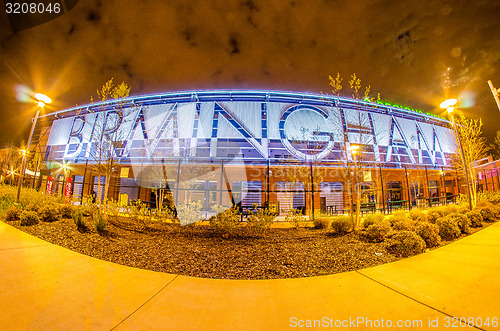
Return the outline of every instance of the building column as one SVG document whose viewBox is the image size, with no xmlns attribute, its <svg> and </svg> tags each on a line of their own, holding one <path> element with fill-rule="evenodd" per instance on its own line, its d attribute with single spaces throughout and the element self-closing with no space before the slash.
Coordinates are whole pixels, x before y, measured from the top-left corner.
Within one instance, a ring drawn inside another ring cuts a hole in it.
<svg viewBox="0 0 500 331">
<path fill-rule="evenodd" d="M 426 183 L 427 185 L 428 199 L 429 207 L 432 207 L 432 202 L 430 189 L 430 185 L 429 181 L 428 172 L 427 166 L 425 166 Z"/>
<path fill-rule="evenodd" d="M 405 164 L 404 167 L 405 175 L 407 187 L 408 203 L 408 208 L 410 211 L 412 207 L 411 194 L 410 187 L 408 177 L 407 168 Z"/>
<path fill-rule="evenodd" d="M 380 179 L 381 186 L 382 198 L 382 207 L 384 215 L 386 210 L 385 205 L 385 197 L 384 188 L 383 175 L 380 163 L 379 165 Z"/>
</svg>

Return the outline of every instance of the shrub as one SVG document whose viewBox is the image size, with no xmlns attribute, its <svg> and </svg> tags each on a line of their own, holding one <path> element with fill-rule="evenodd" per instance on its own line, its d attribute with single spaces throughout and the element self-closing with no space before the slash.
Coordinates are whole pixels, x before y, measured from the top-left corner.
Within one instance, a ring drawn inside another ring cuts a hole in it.
<svg viewBox="0 0 500 331">
<path fill-rule="evenodd" d="M 468 216 L 457 214 L 461 216 L 457 221 L 457 225 L 458 225 L 462 234 L 469 235 L 471 234 L 471 220 L 467 217 Z"/>
<path fill-rule="evenodd" d="M 388 238 L 388 242 L 386 248 L 389 253 L 402 257 L 406 257 L 422 253 L 425 249 L 426 245 L 423 239 L 413 232 L 409 231 L 397 231 Z"/>
<path fill-rule="evenodd" d="M 458 225 L 454 219 L 455 218 L 445 217 L 437 220 L 436 224 L 439 226 L 439 234 L 442 239 L 447 240 L 452 240 L 460 237 L 461 231 Z"/>
<path fill-rule="evenodd" d="M 210 224 L 214 227 L 216 232 L 222 236 L 223 238 L 227 238 L 235 235 L 240 227 L 240 218 L 238 207 L 234 206 L 228 209 L 220 206 L 214 206 L 214 210 L 216 213 L 216 215 L 210 219 Z"/>
<path fill-rule="evenodd" d="M 362 224 L 363 224 L 363 228 L 366 229 L 371 225 L 376 223 L 381 222 L 385 220 L 385 215 L 380 213 L 373 213 L 375 214 L 371 214 L 364 216 Z"/>
<path fill-rule="evenodd" d="M 449 218 L 453 220 L 458 226 L 462 234 L 467 234 L 467 235 L 471 233 L 470 228 L 471 221 L 470 220 L 467 216 L 460 214 L 456 213 L 446 216 Z"/>
<path fill-rule="evenodd" d="M 3 212 L 10 207 L 15 203 L 15 196 L 16 192 L 14 191 L 14 187 L 13 187 L 9 185 L 0 185 L 0 207 L 2 212 Z"/>
<path fill-rule="evenodd" d="M 90 216 L 92 219 L 94 214 L 99 208 L 98 209 L 98 205 L 95 204 L 90 202 L 92 200 L 84 198 L 82 202 L 84 202 L 83 203 L 80 207 L 85 217 L 86 216 Z"/>
<path fill-rule="evenodd" d="M 428 209 L 427 214 L 431 213 L 433 214 L 440 215 L 435 219 L 446 216 L 453 213 L 457 213 L 459 211 L 459 207 L 458 206 L 454 204 L 449 204 L 451 205 L 446 205 L 434 207 Z"/>
<path fill-rule="evenodd" d="M 94 224 L 97 232 L 100 234 L 101 234 L 104 232 L 107 225 L 107 221 L 105 215 L 103 215 L 103 213 L 98 210 L 93 214 L 93 216 Z"/>
<path fill-rule="evenodd" d="M 134 200 L 136 201 L 131 201 L 130 206 L 128 206 L 128 212 L 132 220 L 139 221 L 145 225 L 147 223 L 145 222 L 151 215 L 150 211 L 145 202 L 139 200 Z M 197 203 L 191 203 L 191 204 L 184 205 L 189 209 L 190 209 L 192 204 L 193 206 Z M 200 220 L 201 219 L 197 219 L 196 221 Z M 201 210 L 201 206 L 200 204 L 200 208 Z M 184 216 L 183 212 L 182 215 Z M 199 213 L 199 208 L 198 211 Z M 201 212 L 200 215 L 201 217 Z"/>
<path fill-rule="evenodd" d="M 462 204 L 460 205 L 459 205 L 457 213 L 465 214 L 466 213 L 471 210 L 469 210 L 469 205 L 467 204 Z"/>
<path fill-rule="evenodd" d="M 410 209 L 409 215 L 408 215 L 411 220 L 418 222 L 422 222 L 426 221 L 426 214 L 424 210 L 420 209 L 412 209 L 411 211 Z"/>
<path fill-rule="evenodd" d="M 451 214 L 456 213 L 459 211 L 459 207 L 458 206 L 454 204 L 450 204 L 450 205 L 441 206 L 436 208 L 441 214 L 443 216 L 445 216 Z"/>
<path fill-rule="evenodd" d="M 488 220 L 484 218 L 484 214 L 483 216 L 483 220 L 493 222 L 499 219 L 500 217 L 500 207 L 496 204 L 490 203 L 492 202 L 483 201 L 479 201 L 477 204 L 476 208 L 480 209 L 484 209 L 484 213 L 487 217 L 488 215 Z"/>
<path fill-rule="evenodd" d="M 315 229 L 325 229 L 329 227 L 331 222 L 331 219 L 328 217 L 320 216 L 322 217 L 315 217 L 313 224 Z"/>
<path fill-rule="evenodd" d="M 495 205 L 494 205 L 492 210 L 493 214 L 494 220 L 495 221 L 499 219 L 500 219 L 500 207 Z"/>
<path fill-rule="evenodd" d="M 19 220 L 21 212 L 21 210 L 14 206 L 10 206 L 6 211 L 5 221 L 14 221 Z"/>
<path fill-rule="evenodd" d="M 20 215 L 21 226 L 29 226 L 34 225 L 39 223 L 39 217 L 37 213 L 33 211 L 23 211 Z"/>
<path fill-rule="evenodd" d="M 413 231 L 415 230 L 416 222 L 413 221 L 408 219 L 409 220 L 395 222 L 392 227 L 393 227 L 394 230 L 401 231 L 403 230 L 408 231 Z"/>
<path fill-rule="evenodd" d="M 441 239 L 439 235 L 439 231 L 440 229 L 438 225 L 426 222 L 422 222 L 417 225 L 415 233 L 422 238 L 425 242 L 427 247 L 429 248 L 439 246 L 441 242 Z"/>
<path fill-rule="evenodd" d="M 476 208 L 485 207 L 491 207 L 492 205 L 489 201 L 485 200 L 478 200 L 476 204 Z"/>
<path fill-rule="evenodd" d="M 352 224 L 351 220 L 349 216 L 339 216 L 334 218 L 333 218 L 331 222 L 332 233 L 338 235 L 343 235 L 349 232 L 352 228 Z"/>
<path fill-rule="evenodd" d="M 439 219 L 444 216 L 438 211 L 433 209 L 429 209 L 431 210 L 428 210 L 426 216 L 426 220 L 427 222 L 435 224 L 437 221 Z"/>
<path fill-rule="evenodd" d="M 69 204 L 61 204 L 59 207 L 59 212 L 61 217 L 64 218 L 72 218 L 73 206 Z"/>
<path fill-rule="evenodd" d="M 368 227 L 365 234 L 368 241 L 373 242 L 382 242 L 385 238 L 390 232 L 391 230 L 391 226 L 389 222 L 383 221 L 371 225 Z"/>
<path fill-rule="evenodd" d="M 33 211 L 38 212 L 39 206 L 33 203 L 30 203 L 28 204 L 24 207 L 25 212 L 26 211 Z"/>
<path fill-rule="evenodd" d="M 500 204 L 500 191 L 494 191 L 490 192 L 482 192 L 478 193 L 478 204 L 483 202 L 487 202 L 492 203 L 497 205 Z"/>
<path fill-rule="evenodd" d="M 475 228 L 480 227 L 482 226 L 483 216 L 482 218 L 482 214 L 475 210 L 471 211 L 470 210 L 465 213 L 465 215 L 470 219 L 471 223 L 471 227 Z"/>
<path fill-rule="evenodd" d="M 391 225 L 393 225 L 398 222 L 404 221 L 408 221 L 409 219 L 409 218 L 406 212 L 401 210 L 397 210 L 399 211 L 396 211 L 391 215 L 388 217 L 389 222 L 390 220 Z"/>
<path fill-rule="evenodd" d="M 84 231 L 86 228 L 83 217 L 83 211 L 79 208 L 75 208 L 72 213 L 72 217 L 73 221 L 77 227 L 78 230 L 80 231 Z"/>
<path fill-rule="evenodd" d="M 296 228 L 298 228 L 302 225 L 303 221 L 302 213 L 298 210 L 294 209 L 290 209 L 285 217 L 285 221 L 289 222 L 291 224 Z"/>
<path fill-rule="evenodd" d="M 476 208 L 475 211 L 479 212 L 481 215 L 483 219 L 483 221 L 488 222 L 493 222 L 496 220 L 494 211 L 492 206 L 481 206 L 483 207 Z"/>
<path fill-rule="evenodd" d="M 35 190 L 28 188 L 24 188 L 20 198 L 19 202 L 21 206 L 26 206 L 30 204 L 33 204 L 37 206 L 41 206 L 43 205 L 57 200 L 58 199 L 52 196 L 47 196 L 44 194 Z M 16 202 L 17 187 L 9 185 L 4 185 L 0 184 L 0 212 L 4 213 L 4 212 Z M 21 208 L 25 210 L 25 208 Z"/>
<path fill-rule="evenodd" d="M 264 235 L 273 223 L 275 216 L 268 208 L 263 209 L 259 209 L 247 218 L 247 226 L 246 228 L 250 235 L 256 236 L 260 236 Z"/>
<path fill-rule="evenodd" d="M 201 209 L 202 205 L 198 202 L 192 202 L 188 204 L 186 203 L 180 203 L 176 205 L 177 215 L 180 225 L 182 226 L 191 224 L 201 220 L 202 218 L 201 213 Z M 217 206 L 212 207 L 216 208 Z"/>
<path fill-rule="evenodd" d="M 114 200 L 111 199 L 106 202 L 105 207 L 106 214 L 113 219 L 119 216 L 119 214 L 121 210 L 121 206 Z"/>
<path fill-rule="evenodd" d="M 53 222 L 58 220 L 60 216 L 59 213 L 57 206 L 53 204 L 47 204 L 39 208 L 38 212 L 40 217 L 42 221 L 47 222 Z"/>
<path fill-rule="evenodd" d="M 152 216 L 155 216 L 158 221 L 163 222 L 173 222 L 177 223 L 178 219 L 176 219 L 174 212 L 169 207 L 165 206 L 163 207 L 159 207 L 155 209 L 153 209 L 152 214 Z M 118 210 L 115 214 L 118 215 L 119 207 Z"/>
</svg>

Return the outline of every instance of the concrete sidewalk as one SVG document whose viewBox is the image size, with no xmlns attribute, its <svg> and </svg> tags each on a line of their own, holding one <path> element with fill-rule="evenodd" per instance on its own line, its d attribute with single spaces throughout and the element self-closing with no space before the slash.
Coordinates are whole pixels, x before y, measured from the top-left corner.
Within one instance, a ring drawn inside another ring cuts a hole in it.
<svg viewBox="0 0 500 331">
<path fill-rule="evenodd" d="M 204 279 L 173 275 L 136 269 L 94 259 L 48 243 L 24 233 L 0 221 L 0 330 L 42 329 L 51 330 L 130 330 L 170 329 L 177 330 L 266 330 L 296 329 L 318 320 L 315 326 L 332 327 L 344 325 L 352 329 L 374 329 L 391 324 L 395 327 L 402 323 L 413 328 L 428 329 L 430 321 L 440 329 L 449 329 L 454 324 L 461 325 L 451 317 L 481 318 L 484 323 L 489 318 L 490 327 L 483 325 L 480 329 L 497 329 L 490 324 L 500 318 L 500 222 L 473 235 L 434 251 L 383 266 L 335 275 L 297 279 L 240 281 Z"/>
</svg>

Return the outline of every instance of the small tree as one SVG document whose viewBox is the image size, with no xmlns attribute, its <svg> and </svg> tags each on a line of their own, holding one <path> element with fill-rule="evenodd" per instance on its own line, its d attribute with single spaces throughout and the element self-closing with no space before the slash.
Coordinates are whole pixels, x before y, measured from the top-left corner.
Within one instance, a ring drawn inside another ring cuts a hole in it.
<svg viewBox="0 0 500 331">
<path fill-rule="evenodd" d="M 102 199 L 105 205 L 107 200 L 109 187 L 112 174 L 120 159 L 117 154 L 117 150 L 123 147 L 122 145 L 125 138 L 119 128 L 122 123 L 124 116 L 122 103 L 116 103 L 112 112 L 117 116 L 111 116 L 111 112 L 105 111 L 105 106 L 101 106 L 100 113 L 96 114 L 94 125 L 93 137 L 94 147 L 92 155 L 96 163 L 94 168 L 98 176 L 99 205 L 101 208 L 101 195 L 102 186 L 100 178 L 105 175 L 104 192 Z M 127 84 L 123 82 L 119 85 L 114 85 L 112 77 L 102 87 L 97 93 L 100 102 L 112 99 L 127 97 L 130 92 L 130 88 Z M 90 101 L 93 102 L 92 96 Z"/>
<path fill-rule="evenodd" d="M 6 148 L 1 151 L 0 156 L 0 169 L 3 180 L 11 183 L 12 184 L 16 184 L 16 176 L 18 176 L 21 170 L 22 162 L 22 153 L 20 153 L 18 149 L 13 147 L 9 148 Z"/>
<path fill-rule="evenodd" d="M 353 226 L 353 230 L 358 230 L 361 223 L 361 213 L 360 211 L 362 187 L 361 183 L 364 181 L 364 169 L 367 159 L 367 155 L 363 147 L 365 143 L 363 136 L 363 128 L 368 127 L 369 123 L 368 119 L 363 117 L 359 111 L 355 125 L 352 129 L 358 133 L 356 141 L 349 141 L 347 132 L 344 132 L 344 159 L 345 167 L 342 176 L 348 187 L 348 196 L 350 213 Z M 362 84 L 360 78 L 353 72 L 349 81 L 349 92 L 354 99 L 361 99 L 372 102 L 380 100 L 380 93 L 377 94 L 377 97 L 370 97 L 371 87 L 370 85 L 365 86 L 362 94 Z M 332 94 L 339 95 L 343 88 L 342 83 L 343 79 L 338 72 L 336 77 L 329 76 L 330 83 L 329 84 L 332 88 Z M 355 153 L 348 149 L 348 143 L 352 143 L 359 146 Z M 351 155 L 353 156 L 351 162 Z"/>
<path fill-rule="evenodd" d="M 485 157 L 489 148 L 486 144 L 486 139 L 481 136 L 482 132 L 481 128 L 483 123 L 481 119 L 467 119 L 461 114 L 455 118 L 456 128 L 459 136 L 463 151 L 463 155 L 469 178 L 469 186 L 468 188 L 471 198 L 472 207 L 475 208 L 477 201 L 477 184 L 476 180 L 477 176 L 477 170 L 474 166 L 474 161 L 481 159 Z M 452 160 L 454 165 L 460 171 L 464 170 L 464 165 L 460 156 L 460 151 L 458 150 Z"/>
</svg>

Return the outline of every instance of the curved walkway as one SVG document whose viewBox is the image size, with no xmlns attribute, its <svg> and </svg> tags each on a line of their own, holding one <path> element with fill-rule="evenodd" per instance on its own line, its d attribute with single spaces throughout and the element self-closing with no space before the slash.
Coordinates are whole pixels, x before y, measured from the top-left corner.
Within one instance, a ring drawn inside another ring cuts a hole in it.
<svg viewBox="0 0 500 331">
<path fill-rule="evenodd" d="M 452 317 L 472 317 L 492 321 L 500 319 L 500 222 L 471 236 L 431 252 L 393 263 L 354 272 L 325 276 L 296 279 L 268 280 L 212 280 L 160 273 L 127 267 L 91 258 L 48 243 L 0 222 L 0 330 L 42 329 L 51 330 L 139 330 L 162 329 L 187 330 L 264 330 L 301 329 L 301 325 L 313 325 L 325 327 L 343 326 L 353 329 L 374 329 L 383 325 L 414 324 L 413 328 L 428 329 L 430 322 L 439 329 L 446 329 L 446 322 L 453 323 Z M 497 329 L 484 325 L 480 329 Z"/>
</svg>

